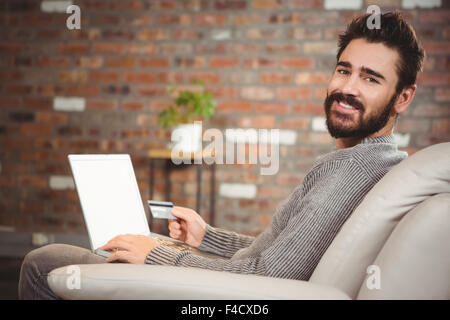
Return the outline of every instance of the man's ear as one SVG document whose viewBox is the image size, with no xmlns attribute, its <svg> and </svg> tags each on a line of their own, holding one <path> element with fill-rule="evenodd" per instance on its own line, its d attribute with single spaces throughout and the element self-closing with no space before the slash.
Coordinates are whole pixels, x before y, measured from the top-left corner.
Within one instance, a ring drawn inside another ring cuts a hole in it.
<svg viewBox="0 0 450 320">
<path fill-rule="evenodd" d="M 414 85 L 404 88 L 399 95 L 396 102 L 394 107 L 396 112 L 397 113 L 401 113 L 405 111 L 413 99 L 417 86 L 415 83 Z"/>
</svg>

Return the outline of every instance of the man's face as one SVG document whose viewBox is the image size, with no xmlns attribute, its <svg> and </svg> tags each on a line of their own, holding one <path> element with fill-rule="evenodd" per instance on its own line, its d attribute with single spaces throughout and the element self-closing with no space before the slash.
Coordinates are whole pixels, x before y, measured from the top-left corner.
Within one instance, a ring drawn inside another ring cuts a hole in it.
<svg viewBox="0 0 450 320">
<path fill-rule="evenodd" d="M 397 52 L 380 43 L 370 43 L 363 39 L 355 39 L 350 42 L 342 53 L 338 61 L 327 91 L 327 97 L 324 104 L 327 120 L 328 129 L 331 135 L 336 138 L 352 137 L 359 138 L 367 137 L 385 127 L 390 117 L 394 115 L 393 108 L 397 97 L 395 90 L 398 79 L 396 71 L 396 63 L 399 57 Z"/>
</svg>

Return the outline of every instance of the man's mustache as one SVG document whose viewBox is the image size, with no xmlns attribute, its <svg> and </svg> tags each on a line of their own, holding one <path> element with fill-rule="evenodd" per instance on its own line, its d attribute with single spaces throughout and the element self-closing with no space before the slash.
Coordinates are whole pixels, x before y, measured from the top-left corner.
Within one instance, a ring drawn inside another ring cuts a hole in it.
<svg viewBox="0 0 450 320">
<path fill-rule="evenodd" d="M 353 107 L 358 110 L 364 111 L 365 109 L 364 105 L 351 95 L 345 95 L 339 92 L 337 92 L 328 96 L 326 100 L 328 106 L 331 107 L 332 103 L 335 101 L 339 102 L 343 102 Z"/>
</svg>

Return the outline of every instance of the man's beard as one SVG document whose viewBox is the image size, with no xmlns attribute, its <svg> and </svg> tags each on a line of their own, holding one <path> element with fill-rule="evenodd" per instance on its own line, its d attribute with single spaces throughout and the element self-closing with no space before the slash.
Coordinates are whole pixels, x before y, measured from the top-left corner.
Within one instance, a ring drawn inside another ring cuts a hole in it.
<svg viewBox="0 0 450 320">
<path fill-rule="evenodd" d="M 341 93 L 334 93 L 326 97 L 324 104 L 326 116 L 326 122 L 330 135 L 335 138 L 345 138 L 352 137 L 362 139 L 380 130 L 387 124 L 397 98 L 398 94 L 394 93 L 388 104 L 378 112 L 371 115 L 366 119 L 364 118 L 365 106 L 351 95 L 345 95 Z M 336 110 L 331 111 L 331 107 L 334 101 L 338 102 L 340 101 L 350 105 L 357 109 L 358 113 L 356 116 L 356 120 L 354 120 L 355 116 L 334 111 Z M 351 124 L 349 126 L 343 125 L 342 122 Z M 336 118 L 339 121 L 333 121 L 332 117 Z"/>
</svg>

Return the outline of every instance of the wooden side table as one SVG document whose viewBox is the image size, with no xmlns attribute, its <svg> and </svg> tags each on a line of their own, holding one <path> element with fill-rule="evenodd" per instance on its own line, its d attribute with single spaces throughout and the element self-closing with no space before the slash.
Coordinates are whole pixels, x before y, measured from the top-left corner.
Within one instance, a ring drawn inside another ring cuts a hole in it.
<svg viewBox="0 0 450 320">
<path fill-rule="evenodd" d="M 152 149 L 147 153 L 150 160 L 150 168 L 149 191 L 150 199 L 153 199 L 154 181 L 154 169 L 155 161 L 162 160 L 165 162 L 165 200 L 170 202 L 171 192 L 170 170 L 175 166 L 190 165 L 197 165 L 197 181 L 196 204 L 196 210 L 200 215 L 201 197 L 201 189 L 202 175 L 203 159 L 214 156 L 206 153 L 204 149 L 194 153 L 190 153 L 190 157 L 177 157 L 173 160 L 178 160 L 189 159 L 191 164 L 180 163 L 182 164 L 177 165 L 172 162 L 171 149 Z M 209 223 L 212 227 L 214 225 L 215 211 L 215 175 L 216 165 L 214 161 L 212 164 L 209 164 L 210 168 L 210 219 Z M 195 162 L 201 162 L 198 164 Z M 150 217 L 151 222 L 152 217 Z"/>
</svg>

